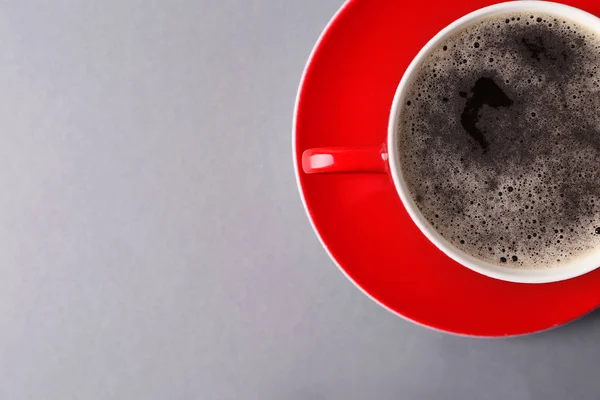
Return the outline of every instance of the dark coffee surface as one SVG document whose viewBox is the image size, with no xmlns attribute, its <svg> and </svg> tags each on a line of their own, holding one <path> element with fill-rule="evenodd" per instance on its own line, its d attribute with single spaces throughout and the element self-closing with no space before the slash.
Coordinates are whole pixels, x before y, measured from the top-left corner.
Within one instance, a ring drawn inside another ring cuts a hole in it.
<svg viewBox="0 0 600 400">
<path fill-rule="evenodd" d="M 588 254 L 600 244 L 600 41 L 595 34 L 571 21 L 545 14 L 508 14 L 479 21 L 461 30 L 434 49 L 419 68 L 408 88 L 408 96 L 401 110 L 398 143 L 403 175 L 420 211 L 439 233 L 456 246 L 474 256 L 503 266 L 519 268 L 540 268 L 561 265 Z"/>
</svg>

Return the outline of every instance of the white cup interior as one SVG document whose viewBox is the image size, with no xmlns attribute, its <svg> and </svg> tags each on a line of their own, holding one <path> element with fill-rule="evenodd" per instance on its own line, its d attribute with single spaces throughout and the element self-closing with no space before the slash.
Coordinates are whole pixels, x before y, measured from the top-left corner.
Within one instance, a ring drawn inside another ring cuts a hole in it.
<svg viewBox="0 0 600 400">
<path fill-rule="evenodd" d="M 406 89 L 415 70 L 436 46 L 440 42 L 455 32 L 479 19 L 496 15 L 514 12 L 541 12 L 567 18 L 584 26 L 592 31 L 600 33 L 600 19 L 594 15 L 573 7 L 557 3 L 537 1 L 514 1 L 498 4 L 477 10 L 457 20 L 442 30 L 423 47 L 406 70 L 396 91 L 391 110 L 388 129 L 388 146 L 390 167 L 395 186 L 404 205 L 412 219 L 429 240 L 447 255 L 464 266 L 490 277 L 507 281 L 523 283 L 544 283 L 560 281 L 576 277 L 592 271 L 600 266 L 600 248 L 596 251 L 587 256 L 583 256 L 572 262 L 542 269 L 512 268 L 499 266 L 476 258 L 456 247 L 438 233 L 434 227 L 426 220 L 417 207 L 406 185 L 402 172 L 397 150 L 398 119 L 401 107 L 405 104 Z"/>
</svg>

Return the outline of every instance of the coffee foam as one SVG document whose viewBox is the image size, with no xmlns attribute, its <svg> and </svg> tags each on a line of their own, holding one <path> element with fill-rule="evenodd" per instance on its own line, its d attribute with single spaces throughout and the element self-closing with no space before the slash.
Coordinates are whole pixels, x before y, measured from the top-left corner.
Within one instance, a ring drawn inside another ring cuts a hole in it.
<svg viewBox="0 0 600 400">
<path fill-rule="evenodd" d="M 508 14 L 479 21 L 461 30 L 432 50 L 420 67 L 409 86 L 405 105 L 400 110 L 398 142 L 401 166 L 406 183 L 422 214 L 444 238 L 471 255 L 499 265 L 518 268 L 541 268 L 565 264 L 600 247 L 600 95 L 600 41 L 596 34 L 571 21 L 546 14 Z"/>
</svg>

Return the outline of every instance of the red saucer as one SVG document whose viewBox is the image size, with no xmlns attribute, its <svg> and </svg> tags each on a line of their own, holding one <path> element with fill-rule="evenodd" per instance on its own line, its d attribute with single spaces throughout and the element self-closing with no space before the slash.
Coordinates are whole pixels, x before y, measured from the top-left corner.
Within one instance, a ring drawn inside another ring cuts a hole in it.
<svg viewBox="0 0 600 400">
<path fill-rule="evenodd" d="M 329 146 L 379 145 L 385 142 L 389 110 L 397 86 L 405 69 L 421 47 L 442 28 L 462 15 L 500 1 L 478 0 L 434 4 L 430 1 L 349 0 L 333 18 L 319 40 L 308 62 L 300 87 L 295 114 L 294 143 L 296 174 L 307 211 L 317 233 L 328 252 L 344 273 L 369 296 L 388 309 L 412 321 L 437 329 L 458 334 L 489 337 L 527 334 L 551 328 L 578 318 L 600 305 L 600 269 L 578 278 L 556 283 L 535 285 L 510 283 L 489 278 L 471 271 L 448 258 L 424 237 L 408 216 L 388 175 L 361 173 L 305 175 L 300 166 L 302 152 L 309 148 Z M 600 14 L 600 4 L 592 0 L 568 0 L 567 4 Z"/>
</svg>

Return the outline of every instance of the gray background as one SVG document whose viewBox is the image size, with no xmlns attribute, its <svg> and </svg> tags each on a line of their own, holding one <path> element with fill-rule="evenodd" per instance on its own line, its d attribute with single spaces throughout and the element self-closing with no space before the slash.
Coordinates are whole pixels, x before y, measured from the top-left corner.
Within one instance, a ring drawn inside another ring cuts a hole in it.
<svg viewBox="0 0 600 400">
<path fill-rule="evenodd" d="M 341 0 L 282 1 L 278 0 L 13 0 L 0 3 L 0 399 L 275 399 L 310 400 L 339 399 L 597 399 L 600 391 L 600 314 L 593 314 L 563 328 L 530 337 L 499 340 L 480 340 L 449 336 L 413 325 L 376 306 L 349 283 L 322 251 L 301 206 L 293 175 L 290 134 L 294 98 L 304 63 L 322 28 L 341 4 Z"/>
</svg>

